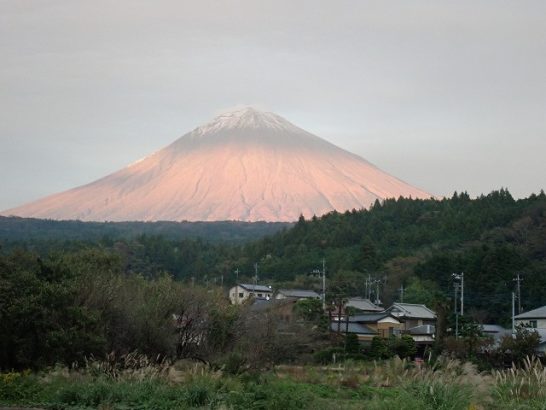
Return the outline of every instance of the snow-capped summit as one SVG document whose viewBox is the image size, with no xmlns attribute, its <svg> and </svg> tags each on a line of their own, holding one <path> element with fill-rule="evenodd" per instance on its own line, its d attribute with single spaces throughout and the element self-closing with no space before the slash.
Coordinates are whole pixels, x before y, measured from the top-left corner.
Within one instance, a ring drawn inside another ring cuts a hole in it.
<svg viewBox="0 0 546 410">
<path fill-rule="evenodd" d="M 350 153 L 296 126 L 278 115 L 249 108 L 245 108 L 223 114 L 188 133 L 161 150 L 95 182 L 3 212 L 3 215 L 56 219 L 77 219 L 90 221 L 167 220 L 209 221 L 228 220 L 255 221 L 295 221 L 302 214 L 306 217 L 323 214 L 333 210 L 342 211 L 367 207 L 377 199 L 400 197 L 428 198 L 432 196 L 387 174 L 360 157 Z"/>
<path fill-rule="evenodd" d="M 224 113 L 218 116 L 208 123 L 197 128 L 195 132 L 203 134 L 229 129 L 258 129 L 263 128 L 281 130 L 298 130 L 300 129 L 283 118 L 273 113 L 259 111 L 251 107 L 244 108 Z"/>
</svg>

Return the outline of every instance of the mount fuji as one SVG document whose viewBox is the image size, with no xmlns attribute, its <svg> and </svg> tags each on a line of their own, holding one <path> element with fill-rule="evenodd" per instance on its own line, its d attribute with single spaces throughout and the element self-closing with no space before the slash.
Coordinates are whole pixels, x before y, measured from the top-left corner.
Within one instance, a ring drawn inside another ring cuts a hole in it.
<svg viewBox="0 0 546 410">
<path fill-rule="evenodd" d="M 62 220 L 105 221 L 214 221 L 227 220 L 250 221 L 296 221 L 301 214 L 306 217 L 319 216 L 333 210 L 342 211 L 369 207 L 376 200 L 396 197 L 431 198 L 430 194 L 412 186 L 382 171 L 367 161 L 332 144 L 294 125 L 276 114 L 247 108 L 223 114 L 186 134 L 168 146 L 116 172 L 94 182 L 2 212 L 3 215 Z"/>
</svg>

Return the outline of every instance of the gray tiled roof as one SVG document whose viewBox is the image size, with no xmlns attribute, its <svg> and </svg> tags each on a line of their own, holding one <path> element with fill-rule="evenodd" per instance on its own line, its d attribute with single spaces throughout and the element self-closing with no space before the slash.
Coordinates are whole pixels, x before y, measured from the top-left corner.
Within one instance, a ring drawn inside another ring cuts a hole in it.
<svg viewBox="0 0 546 410">
<path fill-rule="evenodd" d="M 287 297 L 302 298 L 320 298 L 319 294 L 318 294 L 314 291 L 310 290 L 292 289 L 280 289 L 277 293 L 282 294 Z"/>
<path fill-rule="evenodd" d="M 381 312 L 383 313 L 376 313 L 364 314 L 349 316 L 349 321 L 353 322 L 368 323 L 375 323 L 382 319 L 386 317 L 393 317 L 390 313 L 386 312 Z M 398 320 L 395 316 L 394 319 Z"/>
<path fill-rule="evenodd" d="M 347 332 L 350 333 L 370 335 L 376 335 L 378 333 L 368 327 L 357 323 L 349 322 L 348 325 Z M 337 332 L 338 328 L 338 321 L 334 321 L 330 323 L 330 328 L 332 332 Z M 340 326 L 340 332 L 345 333 L 347 325 L 345 321 L 341 321 Z"/>
<path fill-rule="evenodd" d="M 237 285 L 249 291 L 254 292 L 252 291 L 263 292 L 272 292 L 272 290 L 270 287 L 262 285 L 248 284 L 244 284 L 240 283 L 242 284 Z"/>
<path fill-rule="evenodd" d="M 514 318 L 517 319 L 539 319 L 546 318 L 546 306 L 543 306 L 536 309 L 516 315 Z"/>
<path fill-rule="evenodd" d="M 420 304 L 394 303 L 387 311 L 398 317 L 414 318 L 423 319 L 429 319 L 433 320 L 436 319 L 436 315 L 434 311 L 431 310 L 424 305 Z"/>
<path fill-rule="evenodd" d="M 487 333 L 497 333 L 501 334 L 507 333 L 511 333 L 511 330 L 495 324 L 481 324 L 480 326 L 482 330 L 482 332 Z"/>
<path fill-rule="evenodd" d="M 360 310 L 367 311 L 376 311 L 380 312 L 384 309 L 374 304 L 368 299 L 366 299 L 358 297 L 354 297 L 352 298 L 351 298 L 347 301 L 346 306 L 355 308 Z"/>
</svg>

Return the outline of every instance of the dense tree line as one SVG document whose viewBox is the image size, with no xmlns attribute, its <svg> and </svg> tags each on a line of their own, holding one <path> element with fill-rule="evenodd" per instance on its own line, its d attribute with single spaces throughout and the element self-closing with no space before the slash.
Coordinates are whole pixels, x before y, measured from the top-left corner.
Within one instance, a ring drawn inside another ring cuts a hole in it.
<svg viewBox="0 0 546 410">
<path fill-rule="evenodd" d="M 176 222 L 168 221 L 146 222 L 85 222 L 74 220 L 59 221 L 55 220 L 0 216 L 0 240 L 7 243 L 20 242 L 27 243 L 31 242 L 39 244 L 44 241 L 64 241 L 68 240 L 89 241 L 128 239 L 141 235 L 163 236 L 172 240 L 179 240 L 191 238 L 200 238 L 215 242 L 225 241 L 232 242 L 243 242 L 262 236 L 272 234 L 282 229 L 290 227 L 292 223 L 268 222 L 245 222 L 231 221 L 209 222 Z"/>
<path fill-rule="evenodd" d="M 392 199 L 377 203 L 369 210 L 340 213 L 335 212 L 307 221 L 301 218 L 294 228 L 246 245 L 244 254 L 251 260 L 259 260 L 262 274 L 271 278 L 291 280 L 298 274 L 307 274 L 320 266 L 320 260 L 324 257 L 327 261 L 330 289 L 341 288 L 346 294 L 363 295 L 365 291 L 365 280 L 368 275 L 381 281 L 381 299 L 387 304 L 400 299 L 399 287 L 405 285 L 405 302 L 428 303 L 432 308 L 440 302 L 449 303 L 453 290 L 452 273 L 465 272 L 465 304 L 468 311 L 481 321 L 509 322 L 513 278 L 518 272 L 523 276 L 522 307 L 528 309 L 544 305 L 546 301 L 546 198 L 544 192 L 516 201 L 506 189 L 473 199 L 463 192 L 441 200 Z"/>
<path fill-rule="evenodd" d="M 58 363 L 69 365 L 81 363 L 88 357 L 111 360 L 135 352 L 156 360 L 171 359 L 191 359 L 222 367 L 230 366 L 234 372 L 242 366 L 266 366 L 279 360 L 288 361 L 300 358 L 297 354 L 302 345 L 320 341 L 313 334 L 324 333 L 322 329 L 313 330 L 315 319 L 295 314 L 302 319 L 291 324 L 284 324 L 274 312 L 261 312 L 259 318 L 249 305 L 231 306 L 221 287 L 188 286 L 165 273 L 149 279 L 137 274 L 126 275 L 123 270 L 123 262 L 115 252 L 96 249 L 53 255 L 43 258 L 29 251 L 17 251 L 0 255 L 0 370 L 33 368 L 38 369 Z"/>
</svg>

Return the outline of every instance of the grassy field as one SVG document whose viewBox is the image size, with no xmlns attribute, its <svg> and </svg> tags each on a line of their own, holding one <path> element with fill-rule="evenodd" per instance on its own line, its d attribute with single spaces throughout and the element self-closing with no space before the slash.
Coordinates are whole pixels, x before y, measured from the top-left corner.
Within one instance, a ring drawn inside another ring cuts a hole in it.
<svg viewBox="0 0 546 410">
<path fill-rule="evenodd" d="M 395 359 L 380 363 L 346 363 L 340 367 L 280 366 L 268 372 L 233 375 L 211 370 L 201 365 L 186 363 L 152 365 L 146 361 L 130 366 L 121 367 L 99 362 L 91 362 L 79 369 L 54 368 L 46 372 L 4 373 L 0 375 L 0 405 L 50 409 L 179 409 L 204 408 L 227 409 L 370 409 L 546 409 L 546 369 L 537 361 L 529 360 L 523 368 L 490 373 L 478 373 L 473 365 L 447 360 L 419 368 L 408 362 Z"/>
</svg>

